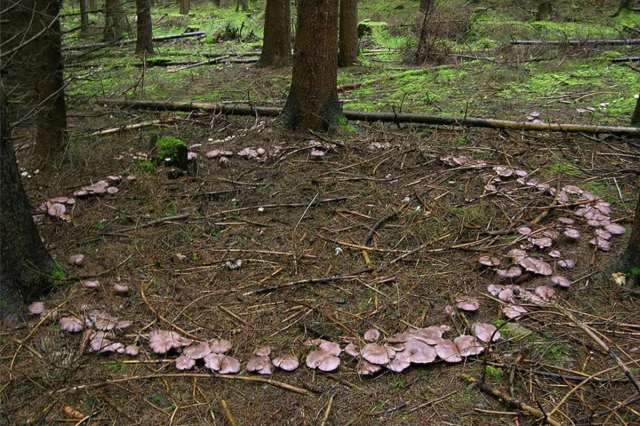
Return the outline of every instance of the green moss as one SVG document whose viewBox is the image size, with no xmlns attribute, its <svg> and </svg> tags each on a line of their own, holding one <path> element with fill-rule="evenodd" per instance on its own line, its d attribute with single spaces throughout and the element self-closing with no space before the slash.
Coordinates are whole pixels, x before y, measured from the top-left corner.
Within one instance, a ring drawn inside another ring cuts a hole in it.
<svg viewBox="0 0 640 426">
<path fill-rule="evenodd" d="M 487 377 L 493 380 L 500 380 L 503 376 L 503 370 L 500 368 L 489 365 L 488 364 L 485 368 L 485 373 Z"/>
<path fill-rule="evenodd" d="M 538 355 L 550 362 L 557 363 L 564 363 L 570 358 L 571 348 L 567 345 L 563 343 L 552 343 L 550 344 L 541 346 L 538 350 Z"/>
<path fill-rule="evenodd" d="M 513 322 L 508 322 L 504 320 L 498 319 L 491 322 L 500 330 L 500 332 L 505 339 L 522 340 L 533 336 L 533 331 L 517 323 Z"/>
<path fill-rule="evenodd" d="M 582 176 L 582 173 L 578 167 L 571 163 L 567 161 L 561 160 L 556 160 L 546 166 L 543 170 L 543 172 L 546 172 L 545 175 L 550 175 L 550 177 L 554 177 L 557 175 L 563 174 L 564 175 L 577 177 Z"/>
<path fill-rule="evenodd" d="M 594 182 L 596 181 L 592 181 L 581 184 L 581 186 L 584 190 L 588 191 L 609 202 L 616 202 L 618 198 L 617 188 L 613 185 L 608 184 L 603 181 Z"/>
<path fill-rule="evenodd" d="M 55 284 L 65 279 L 66 275 L 66 272 L 64 268 L 59 262 L 55 261 L 54 262 L 52 268 L 49 273 L 49 276 L 53 283 Z"/>
<path fill-rule="evenodd" d="M 489 212 L 486 206 L 480 205 L 468 205 L 470 206 L 450 207 L 449 210 L 450 213 L 458 218 L 458 220 L 463 221 L 467 224 L 470 224 L 476 226 L 480 226 L 485 225 L 489 218 Z"/>
<path fill-rule="evenodd" d="M 187 146 L 185 142 L 178 138 L 171 136 L 163 136 L 158 139 L 155 144 L 155 154 L 152 161 L 157 165 L 162 164 L 167 159 L 175 160 L 180 155 L 180 151 L 187 150 Z"/>
<path fill-rule="evenodd" d="M 155 172 L 156 168 L 156 165 L 150 160 L 139 160 L 137 164 L 138 168 L 143 172 L 147 173 L 151 173 Z"/>
</svg>

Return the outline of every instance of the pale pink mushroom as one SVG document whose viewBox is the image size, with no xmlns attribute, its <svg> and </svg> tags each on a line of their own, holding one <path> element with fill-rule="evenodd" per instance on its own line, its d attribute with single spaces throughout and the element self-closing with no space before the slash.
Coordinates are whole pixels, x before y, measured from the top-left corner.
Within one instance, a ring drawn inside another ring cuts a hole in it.
<svg viewBox="0 0 640 426">
<path fill-rule="evenodd" d="M 479 340 L 483 342 L 487 343 L 491 341 L 497 341 L 501 338 L 501 334 L 494 325 L 487 323 L 475 323 L 472 327 L 472 331 L 475 337 Z"/>
<path fill-rule="evenodd" d="M 83 325 L 81 321 L 75 317 L 68 316 L 60 318 L 59 322 L 60 328 L 64 331 L 70 332 L 74 333 L 83 330 Z"/>
<path fill-rule="evenodd" d="M 31 303 L 28 307 L 28 312 L 32 315 L 40 315 L 45 311 L 45 307 L 44 303 L 40 301 L 38 301 Z"/>
<path fill-rule="evenodd" d="M 599 250 L 604 251 L 606 252 L 610 250 L 611 246 L 610 242 L 604 239 L 597 237 L 591 240 L 588 242 L 592 245 L 596 246 Z"/>
<path fill-rule="evenodd" d="M 99 281 L 95 280 L 88 280 L 82 282 L 83 287 L 89 289 L 95 289 L 99 288 L 100 284 Z"/>
<path fill-rule="evenodd" d="M 219 374 L 235 374 L 239 372 L 241 368 L 240 362 L 236 358 L 229 356 L 225 355 L 221 355 L 221 358 L 219 364 Z"/>
<path fill-rule="evenodd" d="M 435 361 L 437 354 L 433 347 L 419 340 L 412 339 L 406 342 L 404 351 L 399 352 L 395 355 L 402 354 L 409 362 L 417 364 L 427 364 Z M 441 338 L 440 342 L 444 341 Z"/>
<path fill-rule="evenodd" d="M 477 311 L 480 307 L 479 300 L 476 298 L 468 296 L 462 296 L 457 298 L 456 299 L 456 306 L 460 309 L 464 311 L 471 312 Z"/>
<path fill-rule="evenodd" d="M 575 220 L 570 218 L 562 217 L 561 217 L 557 219 L 561 224 L 568 225 L 573 225 L 575 222 Z"/>
<path fill-rule="evenodd" d="M 364 340 L 368 342 L 375 342 L 379 340 L 381 336 L 379 330 L 375 329 L 368 329 L 364 334 Z"/>
<path fill-rule="evenodd" d="M 303 343 L 307 346 L 315 346 L 322 350 L 335 356 L 339 356 L 342 350 L 339 344 L 322 339 L 310 339 Z"/>
<path fill-rule="evenodd" d="M 84 265 L 85 260 L 85 256 L 82 254 L 74 254 L 76 255 L 71 255 L 68 260 L 68 263 L 73 266 L 79 266 L 77 267 Z"/>
<path fill-rule="evenodd" d="M 476 337 L 468 335 L 463 335 L 455 338 L 454 342 L 458 348 L 459 353 L 464 357 L 472 356 L 480 354 L 484 351 L 484 347 L 480 343 Z"/>
<path fill-rule="evenodd" d="M 127 345 L 125 348 L 125 353 L 130 356 L 137 356 L 139 353 L 139 347 L 135 345 Z"/>
<path fill-rule="evenodd" d="M 517 229 L 518 233 L 524 236 L 528 236 L 529 235 L 533 232 L 531 228 L 527 226 L 522 226 Z"/>
<path fill-rule="evenodd" d="M 108 187 L 106 191 L 110 194 L 114 194 L 119 192 L 119 188 L 115 187 Z"/>
<path fill-rule="evenodd" d="M 503 306 L 502 311 L 508 319 L 515 319 L 520 317 L 524 315 L 528 312 L 525 308 L 519 305 L 508 305 L 504 307 Z"/>
<path fill-rule="evenodd" d="M 227 340 L 223 339 L 213 339 L 208 342 L 211 352 L 216 353 L 225 353 L 231 350 L 232 346 L 231 342 Z"/>
<path fill-rule="evenodd" d="M 531 238 L 530 241 L 533 245 L 539 248 L 547 248 L 552 246 L 553 242 L 552 238 L 546 237 L 542 237 L 538 238 Z"/>
<path fill-rule="evenodd" d="M 205 367 L 211 370 L 216 372 L 220 370 L 221 366 L 221 362 L 225 355 L 216 353 L 211 353 L 207 355 L 203 358 L 203 359 L 205 363 Z"/>
<path fill-rule="evenodd" d="M 516 262 L 517 262 L 527 257 L 527 252 L 524 250 L 515 248 L 508 251 L 507 255 L 511 258 Z"/>
<path fill-rule="evenodd" d="M 113 285 L 113 290 L 115 294 L 123 296 L 127 295 L 129 291 L 129 287 L 126 285 L 117 283 Z"/>
<path fill-rule="evenodd" d="M 562 255 L 560 251 L 558 250 L 551 250 L 548 254 L 550 257 L 555 258 L 560 258 Z"/>
<path fill-rule="evenodd" d="M 610 240 L 612 236 L 612 234 L 603 229 L 596 229 L 595 231 L 595 235 L 599 238 L 603 239 L 604 240 Z"/>
<path fill-rule="evenodd" d="M 496 270 L 496 274 L 502 278 L 507 279 L 511 279 L 516 278 L 522 275 L 522 271 L 520 267 L 516 266 L 512 266 L 506 269 L 498 269 Z"/>
<path fill-rule="evenodd" d="M 299 366 L 299 361 L 297 356 L 293 355 L 283 355 L 273 359 L 272 362 L 274 366 L 281 369 L 285 371 L 292 371 L 296 370 Z"/>
<path fill-rule="evenodd" d="M 566 237 L 573 240 L 577 240 L 580 239 L 580 235 L 581 236 L 579 231 L 573 228 L 566 228 L 563 233 Z"/>
<path fill-rule="evenodd" d="M 485 266 L 490 267 L 500 266 L 501 262 L 499 258 L 486 255 L 485 255 L 478 257 L 478 261 L 481 265 Z"/>
<path fill-rule="evenodd" d="M 438 356 L 446 362 L 451 363 L 456 363 L 462 361 L 462 357 L 456 344 L 449 340 L 444 340 L 435 346 L 435 350 Z"/>
<path fill-rule="evenodd" d="M 399 373 L 407 369 L 411 365 L 410 356 L 409 352 L 400 351 L 402 352 L 397 352 L 395 357 L 386 365 L 386 368 L 394 372 Z M 435 353 L 435 348 L 434 351 Z"/>
<path fill-rule="evenodd" d="M 565 277 L 557 275 L 551 277 L 551 282 L 555 285 L 565 288 L 569 288 L 571 285 L 571 281 L 569 280 Z"/>
<path fill-rule="evenodd" d="M 625 227 L 615 223 L 611 223 L 606 225 L 605 225 L 604 229 L 608 232 L 613 235 L 621 235 L 625 233 Z"/>
<path fill-rule="evenodd" d="M 372 364 L 364 360 L 362 360 L 358 365 L 358 369 L 357 371 L 359 375 L 364 376 L 372 375 L 378 372 L 382 369 L 382 366 L 374 364 Z"/>
<path fill-rule="evenodd" d="M 487 286 L 487 292 L 492 295 L 492 296 L 497 297 L 500 292 L 504 289 L 504 286 L 500 285 L 490 284 L 491 285 Z"/>
<path fill-rule="evenodd" d="M 319 369 L 320 371 L 329 372 L 336 370 L 340 364 L 340 358 L 320 349 L 309 352 L 306 358 L 306 364 L 308 368 L 315 369 Z"/>
<path fill-rule="evenodd" d="M 196 343 L 191 345 L 187 347 L 183 350 L 183 355 L 195 360 L 201 359 L 211 353 L 211 350 L 207 342 Z"/>
<path fill-rule="evenodd" d="M 58 203 L 50 203 L 47 210 L 48 215 L 52 217 L 63 218 L 65 214 L 66 210 L 66 208 L 64 204 Z"/>
<path fill-rule="evenodd" d="M 345 346 L 344 351 L 344 352 L 353 357 L 357 357 L 360 355 L 360 351 L 357 346 L 353 343 L 350 343 Z"/>
<path fill-rule="evenodd" d="M 575 261 L 571 259 L 564 259 L 559 261 L 558 260 L 558 264 L 561 268 L 566 269 L 573 269 L 575 266 Z"/>
<path fill-rule="evenodd" d="M 249 359 L 246 366 L 246 370 L 249 372 L 254 372 L 263 375 L 271 375 L 273 371 L 273 365 L 269 357 L 265 356 L 254 356 Z"/>
<path fill-rule="evenodd" d="M 505 288 L 498 293 L 498 298 L 503 301 L 508 302 L 509 302 L 513 301 L 515 296 L 514 291 L 512 288 Z"/>
<path fill-rule="evenodd" d="M 494 166 L 493 169 L 495 173 L 499 176 L 504 177 L 509 177 L 513 175 L 513 169 L 510 168 L 505 166 Z"/>
<path fill-rule="evenodd" d="M 193 359 L 183 354 L 175 359 L 175 365 L 178 370 L 189 370 L 195 366 L 196 361 Z"/>
<path fill-rule="evenodd" d="M 385 346 L 375 343 L 369 343 L 364 346 L 361 351 L 361 354 L 364 359 L 373 364 L 379 365 L 383 365 L 389 363 L 390 357 L 389 350 Z"/>
<path fill-rule="evenodd" d="M 429 326 L 431 327 L 422 328 L 414 330 L 410 332 L 410 337 L 407 341 L 411 339 L 421 340 L 422 341 L 429 345 L 435 345 L 439 343 L 442 339 L 444 332 L 448 330 L 441 326 Z"/>
<path fill-rule="evenodd" d="M 154 353 L 161 354 L 166 353 L 172 349 L 176 349 L 181 347 L 188 346 L 192 343 L 192 340 L 183 337 L 174 331 L 162 330 L 156 329 L 158 330 L 152 330 L 149 335 L 149 344 Z"/>
<path fill-rule="evenodd" d="M 259 357 L 269 357 L 269 356 L 271 353 L 271 347 L 267 346 L 263 346 L 258 348 L 254 351 L 254 355 L 258 356 Z"/>
<path fill-rule="evenodd" d="M 546 262 L 540 259 L 532 257 L 526 257 L 519 260 L 518 264 L 526 270 L 537 274 L 542 275 L 548 276 L 552 274 L 552 269 L 550 265 Z"/>
</svg>

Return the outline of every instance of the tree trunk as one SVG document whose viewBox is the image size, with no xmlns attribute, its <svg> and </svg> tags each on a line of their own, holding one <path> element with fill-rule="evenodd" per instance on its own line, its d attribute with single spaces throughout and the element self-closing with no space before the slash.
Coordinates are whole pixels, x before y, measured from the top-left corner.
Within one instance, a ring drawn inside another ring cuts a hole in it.
<svg viewBox="0 0 640 426">
<path fill-rule="evenodd" d="M 640 127 L 640 95 L 636 103 L 636 104 L 631 120 L 631 125 L 635 127 Z"/>
<path fill-rule="evenodd" d="M 81 33 L 86 33 L 88 30 L 89 25 L 88 6 L 88 0 L 80 0 L 79 2 L 80 6 L 81 28 Z"/>
<path fill-rule="evenodd" d="M 338 0 L 299 0 L 297 12 L 298 17 L 295 44 L 294 62 L 291 87 L 283 113 L 286 125 L 291 128 L 297 128 L 319 130 L 334 129 L 337 123 L 337 118 L 341 111 L 341 107 L 338 102 L 337 89 L 337 42 Z"/>
<path fill-rule="evenodd" d="M 213 2 L 216 7 L 220 7 L 221 5 L 221 0 L 213 0 Z"/>
<path fill-rule="evenodd" d="M 34 71 L 38 77 L 35 87 L 38 98 L 43 102 L 36 120 L 37 125 L 35 152 L 43 166 L 47 166 L 51 160 L 62 155 L 66 146 L 66 131 L 67 123 L 63 73 L 63 60 L 61 50 L 61 26 L 58 17 L 60 5 L 59 1 L 40 0 L 36 3 L 42 5 L 41 16 L 45 17 L 43 25 L 47 25 L 53 21 L 52 25 L 35 42 L 40 53 L 34 65 Z M 33 28 L 34 34 L 40 30 Z"/>
<path fill-rule="evenodd" d="M 636 284 L 640 283 L 640 200 L 639 198 L 636 208 L 634 221 L 631 232 L 631 236 L 624 254 L 623 254 L 620 267 L 624 272 L 630 272 L 632 284 Z"/>
<path fill-rule="evenodd" d="M 264 34 L 262 51 L 259 63 L 263 66 L 269 66 L 278 67 L 288 65 L 291 59 L 290 22 L 290 0 L 267 0 L 266 5 Z"/>
<path fill-rule="evenodd" d="M 116 41 L 122 39 L 125 26 L 124 14 L 119 0 L 105 0 L 105 18 L 104 41 L 109 42 Z"/>
<path fill-rule="evenodd" d="M 0 91 L 0 195 L 0 255 L 0 322 L 15 323 L 23 310 L 23 303 L 30 302 L 45 293 L 49 288 L 49 277 L 53 262 L 43 244 L 33 221 L 30 204 L 23 188 L 13 148 L 9 138 L 8 118 L 4 94 Z"/>
<path fill-rule="evenodd" d="M 249 9 L 248 4 L 248 0 L 237 0 L 236 5 L 236 12 L 240 10 L 241 9 L 246 12 Z"/>
<path fill-rule="evenodd" d="M 153 48 L 152 26 L 151 13 L 150 0 L 136 0 L 137 26 L 136 53 L 143 55 L 150 55 L 154 53 Z"/>
<path fill-rule="evenodd" d="M 633 0 L 620 0 L 619 6 L 617 10 L 613 16 L 614 17 L 618 16 L 623 10 L 629 10 L 631 9 L 633 4 Z"/>
<path fill-rule="evenodd" d="M 98 4 L 97 0 L 88 0 L 88 8 L 89 12 L 93 13 L 97 12 L 98 8 Z"/>
<path fill-rule="evenodd" d="M 552 10 L 552 1 L 550 0 L 539 0 L 536 16 L 536 20 L 540 21 L 545 20 L 547 20 L 551 18 Z"/>
<path fill-rule="evenodd" d="M 190 10 L 190 0 L 179 0 L 180 10 L 180 14 L 184 15 L 188 15 Z"/>
<path fill-rule="evenodd" d="M 418 14 L 418 24 L 419 32 L 418 43 L 414 57 L 414 63 L 421 64 L 425 62 L 431 48 L 432 42 L 429 32 L 430 19 L 434 6 L 434 0 L 422 0 L 420 4 L 420 10 Z"/>
<path fill-rule="evenodd" d="M 357 59 L 358 47 L 358 29 L 357 6 L 358 0 L 340 0 L 339 44 L 339 57 L 338 61 L 340 66 L 349 66 L 355 63 Z"/>
</svg>

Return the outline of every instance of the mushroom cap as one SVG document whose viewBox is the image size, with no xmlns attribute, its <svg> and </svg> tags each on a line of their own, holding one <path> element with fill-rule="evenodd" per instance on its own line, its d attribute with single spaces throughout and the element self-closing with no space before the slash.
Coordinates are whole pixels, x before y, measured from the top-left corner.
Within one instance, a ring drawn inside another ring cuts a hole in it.
<svg viewBox="0 0 640 426">
<path fill-rule="evenodd" d="M 362 357 L 367 361 L 373 364 L 379 365 L 383 365 L 389 363 L 391 359 L 388 348 L 382 345 L 375 343 L 369 343 L 364 346 L 361 351 Z"/>
<path fill-rule="evenodd" d="M 476 298 L 468 296 L 462 296 L 457 298 L 456 299 L 456 306 L 460 309 L 464 311 L 471 312 L 477 311 L 480 307 L 479 300 Z"/>
<path fill-rule="evenodd" d="M 126 285 L 117 283 L 113 285 L 113 292 L 119 295 L 124 295 L 128 294 L 129 290 L 129 287 Z"/>
<path fill-rule="evenodd" d="M 193 359 L 183 354 L 184 355 L 181 355 L 175 359 L 175 365 L 178 370 L 189 370 L 195 366 L 196 361 Z"/>
<path fill-rule="evenodd" d="M 47 203 L 47 214 L 52 217 L 62 218 L 65 214 L 66 210 L 65 204 L 57 203 L 53 202 L 55 203 Z"/>
<path fill-rule="evenodd" d="M 510 302 L 514 300 L 515 296 L 514 292 L 512 288 L 504 288 L 499 292 L 498 297 L 499 299 L 503 301 Z"/>
<path fill-rule="evenodd" d="M 462 361 L 462 357 L 456 344 L 449 340 L 444 340 L 435 346 L 435 350 L 438 356 L 446 362 L 451 363 L 456 363 Z"/>
<path fill-rule="evenodd" d="M 88 350 L 91 352 L 107 353 L 108 352 L 125 352 L 125 348 L 124 345 L 118 342 L 114 342 L 107 338 L 107 334 L 103 331 L 99 331 L 91 334 L 89 339 L 88 346 Z"/>
<path fill-rule="evenodd" d="M 558 250 L 552 250 L 548 252 L 548 255 L 553 258 L 560 258 L 562 255 L 560 251 Z"/>
<path fill-rule="evenodd" d="M 528 312 L 525 308 L 519 305 L 515 305 L 511 304 L 513 305 L 508 305 L 502 308 L 502 311 L 508 319 L 515 319 L 520 317 L 524 315 Z"/>
<path fill-rule="evenodd" d="M 340 358 L 329 353 L 321 349 L 319 349 L 309 352 L 306 358 L 306 365 L 310 368 L 315 369 L 319 369 L 320 371 L 329 372 L 336 370 L 340 364 Z"/>
<path fill-rule="evenodd" d="M 531 234 L 533 232 L 531 228 L 527 226 L 520 226 L 517 230 L 519 234 L 524 235 L 522 236 L 527 236 Z"/>
<path fill-rule="evenodd" d="M 368 330 L 364 333 L 364 340 L 368 342 L 375 342 L 379 340 L 381 336 L 381 335 L 378 329 L 373 328 Z"/>
<path fill-rule="evenodd" d="M 573 228 L 566 228 L 563 233 L 566 237 L 573 240 L 579 240 L 581 235 L 579 231 Z"/>
<path fill-rule="evenodd" d="M 500 285 L 491 284 L 487 286 L 487 292 L 492 295 L 492 296 L 497 297 L 504 288 L 504 286 Z"/>
<path fill-rule="evenodd" d="M 621 235 L 625 233 L 625 227 L 615 223 L 610 223 L 606 225 L 605 224 L 604 228 L 606 231 L 613 235 Z"/>
<path fill-rule="evenodd" d="M 139 347 L 135 345 L 127 345 L 125 348 L 125 354 L 129 355 L 130 356 L 137 356 L 139 353 Z"/>
<path fill-rule="evenodd" d="M 595 232 L 596 236 L 605 240 L 609 240 L 612 238 L 612 234 L 607 231 L 603 229 L 596 229 Z"/>
<path fill-rule="evenodd" d="M 557 275 L 555 275 L 551 277 L 551 282 L 555 285 L 565 288 L 569 288 L 571 285 L 571 281 L 565 277 Z"/>
<path fill-rule="evenodd" d="M 220 370 L 221 366 L 222 357 L 226 356 L 218 353 L 210 353 L 203 358 L 205 363 L 205 367 L 211 370 L 216 372 Z"/>
<path fill-rule="evenodd" d="M 516 248 L 515 248 L 508 251 L 507 256 L 511 258 L 515 261 L 517 262 L 526 257 L 527 257 L 527 252 L 524 250 Z"/>
<path fill-rule="evenodd" d="M 71 316 L 67 316 L 60 318 L 59 323 L 61 329 L 65 331 L 74 333 L 80 331 L 84 329 L 82 322 L 78 318 Z"/>
<path fill-rule="evenodd" d="M 499 266 L 501 264 L 501 260 L 499 258 L 486 255 L 483 255 L 478 258 L 478 261 L 481 265 L 489 267 Z"/>
<path fill-rule="evenodd" d="M 538 238 L 531 238 L 530 241 L 533 245 L 539 248 L 547 248 L 552 246 L 553 244 L 553 240 L 549 237 L 542 237 Z"/>
<path fill-rule="evenodd" d="M 285 371 L 292 371 L 296 370 L 299 366 L 299 360 L 297 356 L 293 355 L 283 355 L 273 359 L 272 362 L 274 366 L 281 369 Z"/>
<path fill-rule="evenodd" d="M 248 372 L 255 372 L 262 375 L 271 375 L 273 371 L 273 365 L 270 360 L 268 356 L 252 356 L 247 363 L 246 368 Z"/>
<path fill-rule="evenodd" d="M 191 344 L 193 340 L 185 338 L 173 331 L 156 329 L 151 331 L 149 334 L 149 344 L 154 353 L 161 354 L 166 353 L 172 349 L 187 346 Z"/>
<path fill-rule="evenodd" d="M 195 360 L 203 358 L 212 352 L 207 342 L 201 342 L 190 345 L 183 350 L 183 355 L 187 356 L 190 358 Z"/>
<path fill-rule="evenodd" d="M 84 264 L 85 260 L 85 256 L 82 254 L 74 254 L 69 257 L 68 262 L 70 265 L 75 266 L 81 266 Z"/>
<path fill-rule="evenodd" d="M 386 365 L 386 368 L 394 372 L 399 373 L 403 371 L 408 368 L 411 364 L 410 357 L 411 357 L 409 353 L 404 351 L 400 351 L 402 352 L 397 352 L 395 357 Z"/>
<path fill-rule="evenodd" d="M 364 360 L 360 360 L 362 361 L 358 364 L 358 371 L 357 369 L 358 374 L 362 376 L 366 376 L 374 374 L 378 372 L 382 369 L 382 366 L 374 364 L 372 364 Z"/>
<path fill-rule="evenodd" d="M 540 259 L 532 257 L 526 257 L 519 260 L 518 264 L 526 270 L 538 274 L 547 276 L 552 275 L 552 269 L 550 265 L 546 262 Z"/>
<path fill-rule="evenodd" d="M 263 346 L 258 348 L 253 352 L 255 356 L 261 357 L 268 357 L 271 353 L 271 347 L 269 346 Z"/>
<path fill-rule="evenodd" d="M 522 275 L 522 271 L 520 267 L 516 266 L 512 266 L 506 269 L 497 269 L 496 271 L 497 275 L 501 277 L 502 278 L 509 279 L 516 278 Z"/>
<path fill-rule="evenodd" d="M 455 338 L 454 341 L 461 355 L 465 357 L 477 355 L 483 352 L 484 348 L 475 336 L 466 335 L 462 335 Z"/>
<path fill-rule="evenodd" d="M 232 345 L 231 342 L 225 339 L 213 339 L 208 342 L 209 347 L 212 353 L 225 353 L 232 349 Z"/>
<path fill-rule="evenodd" d="M 548 301 L 552 299 L 555 295 L 555 291 L 552 287 L 544 285 L 543 286 L 539 286 L 535 288 L 534 293 L 544 301 Z"/>
<path fill-rule="evenodd" d="M 610 250 L 611 246 L 610 242 L 606 240 L 599 237 L 590 240 L 589 243 L 595 246 L 600 250 L 606 252 Z"/>
<path fill-rule="evenodd" d="M 338 356 L 341 354 L 342 350 L 339 344 L 322 339 L 310 339 L 303 343 L 307 346 L 315 346 L 324 351 L 329 353 L 334 356 Z"/>
<path fill-rule="evenodd" d="M 344 352 L 353 357 L 359 357 L 360 353 L 360 351 L 357 346 L 353 343 L 350 343 L 345 346 L 344 351 Z"/>
<path fill-rule="evenodd" d="M 406 342 L 404 351 L 396 353 L 396 357 L 400 354 L 405 354 L 400 357 L 405 357 L 409 362 L 417 364 L 426 364 L 434 362 L 437 356 L 435 349 L 431 346 L 419 340 L 413 340 L 413 339 Z"/>
<path fill-rule="evenodd" d="M 487 323 L 475 323 L 472 327 L 472 331 L 475 337 L 479 340 L 483 342 L 487 343 L 491 341 L 497 341 L 501 338 L 501 334 L 494 325 Z"/>
<path fill-rule="evenodd" d="M 241 363 L 236 358 L 229 356 L 225 355 L 221 355 L 219 366 L 219 374 L 235 374 L 239 372 L 241 368 Z"/>
<path fill-rule="evenodd" d="M 575 261 L 571 259 L 564 259 L 559 261 L 558 262 L 558 266 L 559 266 L 564 269 L 573 269 L 575 266 Z"/>
<path fill-rule="evenodd" d="M 45 306 L 43 302 L 41 301 L 35 301 L 28 306 L 28 312 L 33 315 L 41 315 L 45 310 Z"/>
<path fill-rule="evenodd" d="M 431 326 L 424 328 L 420 328 L 410 332 L 412 336 L 407 342 L 410 340 L 418 340 L 423 342 L 429 345 L 435 345 L 442 341 L 442 337 L 446 330 L 447 332 L 449 327 L 439 326 Z"/>
<path fill-rule="evenodd" d="M 99 288 L 100 284 L 99 281 L 95 280 L 88 280 L 82 282 L 83 287 L 89 289 L 95 289 Z"/>
</svg>

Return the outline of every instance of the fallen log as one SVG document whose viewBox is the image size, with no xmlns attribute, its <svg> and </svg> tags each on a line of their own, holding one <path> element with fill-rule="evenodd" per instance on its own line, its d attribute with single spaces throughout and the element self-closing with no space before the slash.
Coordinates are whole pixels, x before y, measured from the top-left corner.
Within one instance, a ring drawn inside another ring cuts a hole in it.
<svg viewBox="0 0 640 426">
<path fill-rule="evenodd" d="M 113 42 L 107 42 L 63 47 L 62 51 L 82 50 L 122 45 L 135 44 L 137 40 L 135 39 L 128 39 L 126 40 L 121 40 Z M 170 35 L 158 37 L 153 37 L 153 42 L 161 42 L 184 38 L 193 37 L 198 37 L 205 36 L 206 32 L 198 31 L 196 32 L 188 32 L 180 34 Z"/>
<path fill-rule="evenodd" d="M 595 45 L 640 45 L 640 39 L 566 39 L 564 40 L 515 40 L 511 41 L 511 45 L 570 45 L 574 46 Z"/>
<path fill-rule="evenodd" d="M 369 112 L 344 110 L 343 114 L 348 120 L 371 122 L 406 123 L 430 125 L 443 125 L 463 127 L 474 127 L 534 131 L 598 134 L 604 133 L 628 136 L 640 136 L 640 128 L 633 127 L 551 123 L 537 123 L 469 117 L 453 117 L 411 113 Z M 244 104 L 223 104 L 199 102 L 162 101 L 142 100 L 121 100 L 101 99 L 96 102 L 106 105 L 125 108 L 191 112 L 196 110 L 233 115 L 275 117 L 281 114 L 282 108 L 276 107 L 263 107 Z"/>
<path fill-rule="evenodd" d="M 613 58 L 610 60 L 613 64 L 614 63 L 635 62 L 640 61 L 640 56 L 628 56 L 624 57 Z"/>
</svg>

